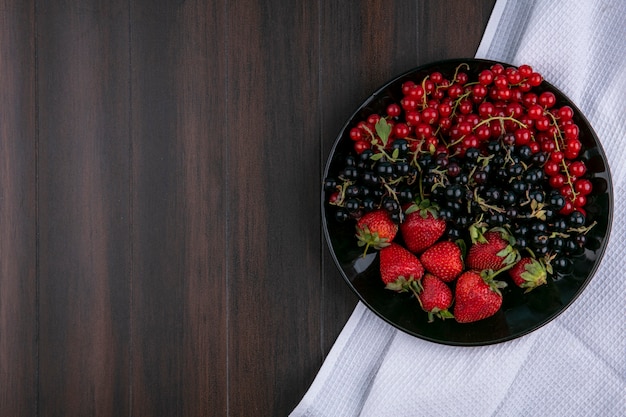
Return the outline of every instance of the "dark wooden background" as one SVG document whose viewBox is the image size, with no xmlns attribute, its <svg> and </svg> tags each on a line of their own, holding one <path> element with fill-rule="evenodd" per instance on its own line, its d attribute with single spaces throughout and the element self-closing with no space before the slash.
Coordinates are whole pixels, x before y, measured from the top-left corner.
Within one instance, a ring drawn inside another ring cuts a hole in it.
<svg viewBox="0 0 626 417">
<path fill-rule="evenodd" d="M 412 67 L 442 58 L 474 56 L 495 1 L 416 1 L 282 1 L 0 0 L 0 416 L 286 416 L 301 399 L 357 302 L 333 265 L 321 232 L 319 194 L 323 165 L 337 132 L 356 106 L 384 81 Z"/>
</svg>

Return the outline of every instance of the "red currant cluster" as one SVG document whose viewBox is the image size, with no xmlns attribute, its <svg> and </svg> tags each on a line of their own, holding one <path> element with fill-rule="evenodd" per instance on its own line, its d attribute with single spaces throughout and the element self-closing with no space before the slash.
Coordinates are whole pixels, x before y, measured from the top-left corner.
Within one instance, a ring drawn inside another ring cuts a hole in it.
<svg viewBox="0 0 626 417">
<path fill-rule="evenodd" d="M 565 204 L 558 210 L 562 215 L 577 211 L 585 214 L 584 208 L 593 183 L 584 177 L 587 169 L 584 161 L 579 158 L 582 146 L 579 136 L 579 127 L 574 120 L 574 110 L 568 105 L 559 106 L 554 93 L 542 87 L 543 77 L 528 65 L 516 67 L 496 63 L 479 72 L 472 81 L 467 64 L 461 64 L 449 78 L 438 71 L 432 71 L 420 80 L 408 80 L 402 83 L 400 100 L 387 104 L 384 114 L 371 114 L 348 131 L 356 153 L 360 155 L 366 151 L 392 162 L 399 160 L 392 152 L 395 147 L 407 145 L 414 163 L 424 154 L 462 158 L 469 149 L 478 149 L 484 154 L 490 141 L 500 140 L 517 147 L 528 147 L 532 155 L 540 154 L 544 156 L 542 166 L 548 185 L 565 197 Z"/>
</svg>

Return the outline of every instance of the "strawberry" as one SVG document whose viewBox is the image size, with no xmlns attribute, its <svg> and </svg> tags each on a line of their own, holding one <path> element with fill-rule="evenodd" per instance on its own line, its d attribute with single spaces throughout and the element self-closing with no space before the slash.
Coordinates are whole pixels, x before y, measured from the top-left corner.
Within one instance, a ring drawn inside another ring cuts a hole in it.
<svg viewBox="0 0 626 417">
<path fill-rule="evenodd" d="M 494 315 L 500 308 L 502 304 L 502 295 L 498 288 L 507 285 L 503 282 L 495 281 L 488 276 L 484 276 L 480 273 L 476 271 L 467 271 L 460 275 L 456 283 L 455 294 L 455 303 L 453 311 L 454 316 L 457 322 L 462 323 L 468 323 L 478 321 Z"/>
<path fill-rule="evenodd" d="M 456 243 L 449 241 L 441 241 L 436 243 L 421 254 L 420 260 L 427 271 L 433 274 L 438 278 L 445 282 L 451 282 L 463 271 L 464 267 L 460 248 Z"/>
<path fill-rule="evenodd" d="M 472 235 L 472 245 L 470 246 L 466 260 L 467 269 L 482 271 L 487 270 L 498 271 L 502 269 L 511 267 L 519 258 L 519 253 L 512 245 L 515 239 L 507 233 L 504 229 L 498 228 L 494 228 L 482 234 L 475 229 L 469 231 Z"/>
<path fill-rule="evenodd" d="M 438 213 L 436 205 L 431 205 L 427 199 L 421 201 L 417 201 L 409 206 L 405 211 L 405 218 L 400 227 L 401 233 L 407 248 L 414 253 L 420 253 L 438 241 L 444 233 L 446 228 L 446 224 L 445 220 L 437 218 Z"/>
<path fill-rule="evenodd" d="M 396 243 L 392 243 L 380 250 L 380 272 L 382 281 L 386 284 L 386 288 L 398 292 L 405 292 L 409 290 L 409 286 L 412 283 L 421 279 L 424 273 L 423 267 L 417 256 L 412 253 L 402 246 Z"/>
<path fill-rule="evenodd" d="M 395 237 L 398 231 L 398 225 L 392 221 L 387 211 L 383 209 L 378 209 L 365 214 L 357 221 L 356 228 L 356 235 L 359 247 L 365 247 L 363 255 L 365 255 L 370 247 L 376 249 L 380 249 L 388 246 Z"/>
<path fill-rule="evenodd" d="M 519 287 L 525 289 L 525 292 L 528 292 L 539 286 L 547 283 L 547 272 L 552 269 L 549 264 L 546 265 L 543 261 L 530 257 L 524 257 L 519 260 L 508 272 L 514 283 Z"/>
<path fill-rule="evenodd" d="M 446 283 L 430 273 L 425 273 L 421 281 L 418 285 L 417 298 L 422 309 L 428 313 L 428 322 L 434 322 L 434 316 L 444 320 L 447 318 L 453 318 L 452 314 L 449 310 L 453 300 L 452 292 Z"/>
</svg>

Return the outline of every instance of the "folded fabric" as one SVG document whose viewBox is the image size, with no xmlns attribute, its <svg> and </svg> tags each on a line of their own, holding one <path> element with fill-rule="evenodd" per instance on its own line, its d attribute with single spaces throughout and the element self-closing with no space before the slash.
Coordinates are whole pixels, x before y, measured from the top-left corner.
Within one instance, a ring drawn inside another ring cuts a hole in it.
<svg viewBox="0 0 626 417">
<path fill-rule="evenodd" d="M 550 323 L 530 334 L 511 341 L 482 347 L 458 347 L 442 345 L 415 338 L 388 325 L 359 303 L 325 361 L 313 384 L 290 416 L 370 416 L 374 417 L 447 416 L 626 416 L 626 280 L 623 275 L 626 253 L 626 142 L 626 2 L 619 0 L 534 1 L 498 0 L 476 56 L 515 64 L 530 64 L 551 83 L 568 95 L 589 119 L 608 157 L 613 177 L 615 210 L 611 237 L 601 265 L 581 296 L 562 314 Z"/>
</svg>

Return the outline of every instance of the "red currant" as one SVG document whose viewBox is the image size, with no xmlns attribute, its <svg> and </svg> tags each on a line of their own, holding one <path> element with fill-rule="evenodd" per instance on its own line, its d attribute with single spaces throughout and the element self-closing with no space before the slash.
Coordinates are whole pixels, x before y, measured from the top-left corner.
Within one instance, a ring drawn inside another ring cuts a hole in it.
<svg viewBox="0 0 626 417">
<path fill-rule="evenodd" d="M 459 131 L 461 134 L 462 135 L 467 135 L 471 133 L 473 128 L 472 124 L 470 122 L 466 121 L 462 122 L 461 121 L 458 125 Z"/>
<path fill-rule="evenodd" d="M 477 137 L 473 135 L 469 134 L 469 135 L 465 136 L 462 142 L 462 145 L 466 150 L 472 148 L 477 148 L 479 145 L 479 141 Z"/>
<path fill-rule="evenodd" d="M 502 74 L 504 72 L 504 68 L 502 64 L 496 63 L 491 66 L 491 71 L 496 75 Z"/>
<path fill-rule="evenodd" d="M 510 67 L 505 70 L 505 73 L 509 84 L 515 85 L 519 84 L 522 80 L 522 77 L 519 72 L 517 68 Z"/>
<path fill-rule="evenodd" d="M 559 108 L 556 115 L 558 119 L 562 122 L 572 120 L 574 114 L 573 109 L 569 106 L 566 105 Z"/>
<path fill-rule="evenodd" d="M 493 72 L 488 69 L 484 69 L 486 70 L 481 71 L 478 76 L 478 81 L 481 85 L 486 86 L 490 85 L 493 81 L 494 80 L 494 76 Z"/>
<path fill-rule="evenodd" d="M 505 113 L 507 116 L 512 117 L 518 119 L 521 117 L 524 112 L 524 110 L 521 104 L 517 102 L 514 102 L 507 104 L 506 108 Z"/>
<path fill-rule="evenodd" d="M 443 76 L 440 72 L 432 72 L 430 75 L 430 79 L 436 84 L 440 84 L 443 80 L 444 77 Z"/>
<path fill-rule="evenodd" d="M 555 151 L 556 147 L 556 143 L 554 141 L 550 140 L 545 140 L 541 142 L 541 147 L 542 151 L 549 153 L 552 155 L 551 153 Z M 559 162 L 561 161 L 557 161 L 555 162 Z"/>
<path fill-rule="evenodd" d="M 459 109 L 460 114 L 467 114 L 471 112 L 473 108 L 473 104 L 469 99 L 464 99 L 459 102 L 458 110 Z"/>
<path fill-rule="evenodd" d="M 549 129 L 550 127 L 550 120 L 549 118 L 545 116 L 541 116 L 540 118 L 536 119 L 534 125 L 537 130 L 541 131 L 545 131 Z"/>
<path fill-rule="evenodd" d="M 572 123 L 565 126 L 564 125 L 563 131 L 565 138 L 568 139 L 574 140 L 578 139 L 579 135 L 579 129 L 577 125 Z"/>
<path fill-rule="evenodd" d="M 438 140 L 436 137 L 432 136 L 431 136 L 427 138 L 425 142 L 425 148 L 426 150 L 430 150 L 430 148 L 436 148 L 438 144 Z"/>
<path fill-rule="evenodd" d="M 581 177 L 585 174 L 587 169 L 585 163 L 582 161 L 573 161 L 569 166 L 569 170 L 572 175 L 577 177 Z"/>
<path fill-rule="evenodd" d="M 456 78 L 454 81 L 462 85 L 466 84 L 469 78 L 468 74 L 464 72 L 458 72 Z"/>
<path fill-rule="evenodd" d="M 488 140 L 491 136 L 491 131 L 488 125 L 481 125 L 476 128 L 474 133 L 479 140 Z"/>
<path fill-rule="evenodd" d="M 433 132 L 432 128 L 430 125 L 423 122 L 418 123 L 415 128 L 415 133 L 418 138 L 421 139 L 432 136 Z"/>
<path fill-rule="evenodd" d="M 423 98 L 424 94 L 424 90 L 422 86 L 420 85 L 413 85 L 409 90 L 408 94 L 405 95 L 405 97 L 409 97 L 413 99 L 420 100 Z"/>
<path fill-rule="evenodd" d="M 448 132 L 452 125 L 452 120 L 448 117 L 440 117 L 439 122 L 439 129 L 443 132 Z"/>
<path fill-rule="evenodd" d="M 562 162 L 564 158 L 564 155 L 562 151 L 553 151 L 550 155 L 550 160 L 555 162 L 558 163 Z"/>
<path fill-rule="evenodd" d="M 513 102 L 521 102 L 522 100 L 523 94 L 522 90 L 518 87 L 515 87 L 510 89 L 511 92 L 510 97 L 510 101 Z"/>
<path fill-rule="evenodd" d="M 435 87 L 435 85 L 433 81 L 429 79 L 426 79 L 423 84 L 425 93 L 430 94 L 434 91 Z"/>
<path fill-rule="evenodd" d="M 528 78 L 533 72 L 532 66 L 525 64 L 519 66 L 518 70 L 520 74 L 523 78 Z"/>
<path fill-rule="evenodd" d="M 535 154 L 541 150 L 540 148 L 540 144 L 538 142 L 534 141 L 533 141 L 529 143 L 529 147 L 530 147 L 532 153 Z"/>
<path fill-rule="evenodd" d="M 431 96 L 432 98 L 436 100 L 440 100 L 444 98 L 445 94 L 443 90 L 442 89 L 436 88 L 433 92 Z"/>
<path fill-rule="evenodd" d="M 478 107 L 478 112 L 481 117 L 486 118 L 490 117 L 494 115 L 496 110 L 495 106 L 490 102 L 486 101 L 481 103 Z"/>
<path fill-rule="evenodd" d="M 387 115 L 394 118 L 400 116 L 401 112 L 401 108 L 398 104 L 394 103 L 387 105 L 386 111 Z"/>
<path fill-rule="evenodd" d="M 564 215 L 568 215 L 570 214 L 574 211 L 574 207 L 571 201 L 566 201 L 565 205 L 559 210 L 559 213 Z"/>
<path fill-rule="evenodd" d="M 521 82 L 518 87 L 521 93 L 525 93 L 529 92 L 532 88 L 532 86 L 527 82 Z"/>
<path fill-rule="evenodd" d="M 452 113 L 452 107 L 450 104 L 446 103 L 442 103 L 437 107 L 438 112 L 441 117 L 449 117 Z"/>
<path fill-rule="evenodd" d="M 365 121 L 362 121 L 357 124 L 357 128 L 361 129 L 362 131 L 368 135 L 371 135 L 374 131 L 374 125 L 372 125 Z"/>
<path fill-rule="evenodd" d="M 531 142 L 532 134 L 530 130 L 526 128 L 520 128 L 514 131 L 515 138 L 515 144 L 519 146 L 524 145 L 526 145 Z"/>
<path fill-rule="evenodd" d="M 522 103 L 528 108 L 533 105 L 537 103 L 538 97 L 535 93 L 529 92 L 528 92 L 523 95 L 522 99 Z"/>
<path fill-rule="evenodd" d="M 366 149 L 371 149 L 371 144 L 369 141 L 363 140 L 359 140 L 354 143 L 354 148 L 356 153 L 359 154 L 363 153 Z"/>
<path fill-rule="evenodd" d="M 377 122 L 381 119 L 381 116 L 377 114 L 372 114 L 367 118 L 367 122 L 370 124 L 375 126 Z"/>
<path fill-rule="evenodd" d="M 566 184 L 566 179 L 565 175 L 561 174 L 555 174 L 557 175 L 550 176 L 549 179 L 549 184 L 552 188 L 556 189 L 560 189 L 562 187 Z"/>
<path fill-rule="evenodd" d="M 351 140 L 356 141 L 361 140 L 363 137 L 363 132 L 360 128 L 356 127 L 354 127 L 350 129 L 349 134 Z"/>
<path fill-rule="evenodd" d="M 560 170 L 560 165 L 552 160 L 548 160 L 545 164 L 544 167 L 544 171 L 546 175 L 551 176 L 551 177 L 556 175 L 559 174 Z"/>
<path fill-rule="evenodd" d="M 500 122 L 498 121 L 491 121 L 493 122 L 489 122 L 489 126 L 491 133 L 492 138 L 497 138 L 501 136 L 503 132 L 502 131 L 502 126 Z"/>
<path fill-rule="evenodd" d="M 540 85 L 543 80 L 543 78 L 540 73 L 534 72 L 528 77 L 528 82 L 532 87 L 536 87 Z"/>
<path fill-rule="evenodd" d="M 585 195 L 579 194 L 572 199 L 572 204 L 574 208 L 581 208 L 585 206 L 587 202 L 587 198 Z"/>
<path fill-rule="evenodd" d="M 439 116 L 439 113 L 437 109 L 429 106 L 425 108 L 422 112 L 422 120 L 424 123 L 433 124 L 436 122 Z"/>
<path fill-rule="evenodd" d="M 508 87 L 509 85 L 509 81 L 506 77 L 506 75 L 496 75 L 493 79 L 493 84 L 495 85 L 497 89 L 502 90 Z"/>
<path fill-rule="evenodd" d="M 563 195 L 567 200 L 571 201 L 574 196 L 574 193 L 572 189 L 569 184 L 564 184 L 559 190 L 561 195 Z"/>
<path fill-rule="evenodd" d="M 410 129 L 409 128 L 405 123 L 401 122 L 396 124 L 393 128 L 393 133 L 395 137 L 399 138 L 403 138 L 407 137 L 410 133 Z"/>
<path fill-rule="evenodd" d="M 583 195 L 589 195 L 591 192 L 593 188 L 591 181 L 586 179 L 578 179 L 574 184 L 574 188 L 576 192 L 577 193 Z"/>
<path fill-rule="evenodd" d="M 540 104 L 546 108 L 552 108 L 556 103 L 556 97 L 553 93 L 549 91 L 545 91 L 539 95 L 538 101 L 539 103 Z"/>
<path fill-rule="evenodd" d="M 409 95 L 410 91 L 417 85 L 412 81 L 407 81 L 403 83 L 401 87 L 402 93 L 404 96 Z"/>
<path fill-rule="evenodd" d="M 421 115 L 418 111 L 414 110 L 410 110 L 405 113 L 405 118 L 408 125 L 414 126 L 421 122 Z"/>
<path fill-rule="evenodd" d="M 410 96 L 405 96 L 405 97 L 401 99 L 400 103 L 402 108 L 406 111 L 414 110 L 417 109 L 417 108 L 419 104 L 419 100 Z"/>
<path fill-rule="evenodd" d="M 565 158 L 571 160 L 577 158 L 582 146 L 580 141 L 577 139 L 568 139 L 565 144 L 565 148 L 564 153 Z"/>
<path fill-rule="evenodd" d="M 538 104 L 534 104 L 530 106 L 529 107 L 527 111 L 528 117 L 535 120 L 538 119 L 544 115 L 544 110 L 542 106 Z"/>
<path fill-rule="evenodd" d="M 473 97 L 476 102 L 480 102 L 481 101 L 487 96 L 488 92 L 487 88 L 484 86 L 480 84 L 475 84 L 477 85 L 472 86 L 472 90 L 471 92 Z"/>
</svg>

